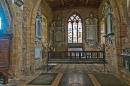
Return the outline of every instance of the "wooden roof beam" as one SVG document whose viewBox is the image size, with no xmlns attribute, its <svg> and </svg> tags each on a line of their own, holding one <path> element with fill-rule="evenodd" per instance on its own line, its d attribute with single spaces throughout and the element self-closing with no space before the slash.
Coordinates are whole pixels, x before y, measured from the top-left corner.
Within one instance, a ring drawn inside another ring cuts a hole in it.
<svg viewBox="0 0 130 86">
<path fill-rule="evenodd" d="M 77 0 L 74 0 L 74 6 L 76 2 L 76 1 Z"/>
<path fill-rule="evenodd" d="M 64 0 L 61 0 L 61 3 L 64 8 Z"/>
<path fill-rule="evenodd" d="M 86 0 L 86 6 L 88 4 L 89 0 Z"/>
</svg>

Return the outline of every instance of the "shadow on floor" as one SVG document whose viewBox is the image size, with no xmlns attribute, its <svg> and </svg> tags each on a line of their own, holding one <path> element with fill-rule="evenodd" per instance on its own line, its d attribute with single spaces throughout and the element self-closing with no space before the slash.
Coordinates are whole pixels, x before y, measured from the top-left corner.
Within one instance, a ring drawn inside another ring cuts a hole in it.
<svg viewBox="0 0 130 86">
<path fill-rule="evenodd" d="M 51 85 L 52 83 L 55 79 L 58 74 L 59 73 L 43 73 L 41 74 L 30 82 L 29 81 L 28 85 Z"/>
<path fill-rule="evenodd" d="M 94 75 L 101 85 L 102 86 L 130 86 L 128 85 L 123 82 L 118 78 L 115 76 L 111 74 L 105 73 L 95 73 Z"/>
<path fill-rule="evenodd" d="M 36 69 L 37 70 L 50 70 L 56 65 L 47 65 L 49 66 L 45 65 L 43 65 Z"/>
</svg>

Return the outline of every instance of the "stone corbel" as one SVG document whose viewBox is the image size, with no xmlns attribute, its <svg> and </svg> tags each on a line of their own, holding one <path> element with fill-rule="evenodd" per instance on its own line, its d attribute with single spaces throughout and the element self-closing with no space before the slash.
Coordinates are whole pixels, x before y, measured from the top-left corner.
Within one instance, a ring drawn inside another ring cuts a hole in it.
<svg viewBox="0 0 130 86">
<path fill-rule="evenodd" d="M 61 47 L 61 45 L 65 42 L 56 42 L 55 44 L 59 47 Z"/>
<path fill-rule="evenodd" d="M 108 42 L 108 45 L 111 45 L 113 40 L 114 40 L 114 33 L 110 33 L 104 36 L 106 39 L 107 44 Z"/>
<path fill-rule="evenodd" d="M 94 40 L 90 39 L 87 39 L 87 42 L 89 46 L 94 46 L 96 44 L 96 40 L 92 39 Z"/>
</svg>

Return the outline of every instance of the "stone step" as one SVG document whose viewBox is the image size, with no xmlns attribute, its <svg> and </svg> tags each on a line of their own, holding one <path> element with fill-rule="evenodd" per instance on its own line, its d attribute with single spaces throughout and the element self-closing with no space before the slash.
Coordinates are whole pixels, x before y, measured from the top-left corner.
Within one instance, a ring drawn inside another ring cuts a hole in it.
<svg viewBox="0 0 130 86">
<path fill-rule="evenodd" d="M 66 64 L 64 63 L 73 64 L 102 64 L 107 63 L 102 60 L 49 60 L 48 63 L 59 63 Z"/>
</svg>

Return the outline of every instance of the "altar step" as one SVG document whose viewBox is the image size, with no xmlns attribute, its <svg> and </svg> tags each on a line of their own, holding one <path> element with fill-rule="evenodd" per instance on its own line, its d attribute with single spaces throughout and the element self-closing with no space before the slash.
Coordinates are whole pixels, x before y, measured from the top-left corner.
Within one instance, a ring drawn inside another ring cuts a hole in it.
<svg viewBox="0 0 130 86">
<path fill-rule="evenodd" d="M 96 59 L 90 60 L 86 60 L 82 59 L 84 60 L 76 59 L 78 60 L 74 59 L 51 59 L 47 62 L 50 63 L 54 63 L 67 64 L 101 64 L 108 63 L 106 61 L 102 60 L 94 60 Z"/>
</svg>

